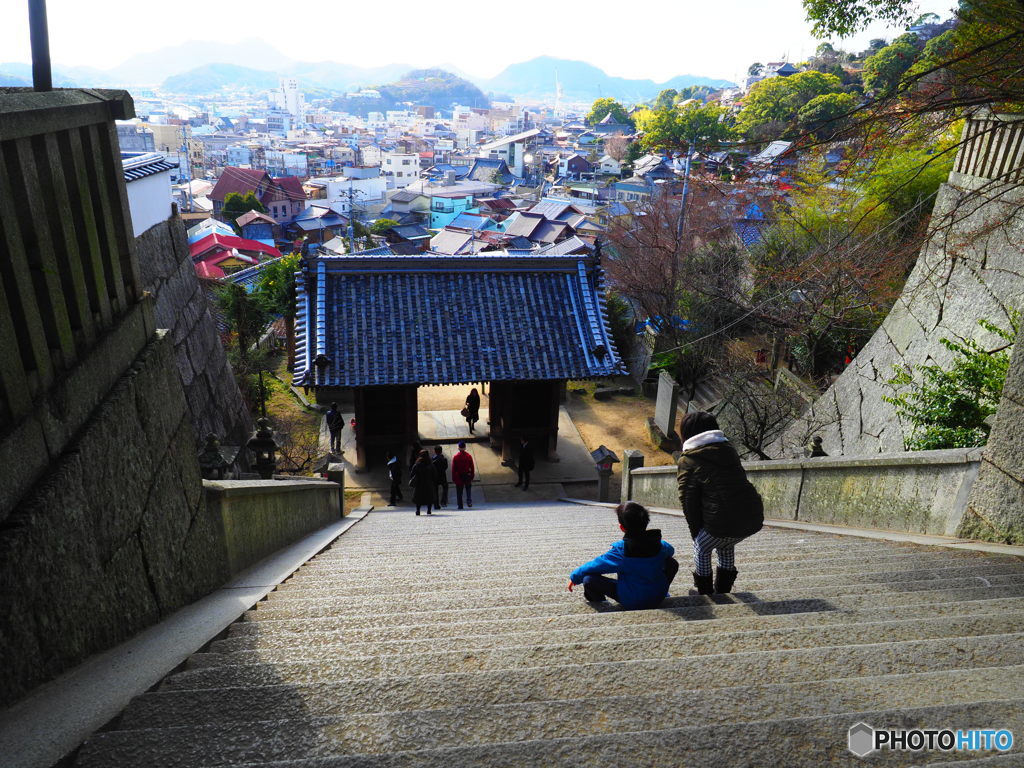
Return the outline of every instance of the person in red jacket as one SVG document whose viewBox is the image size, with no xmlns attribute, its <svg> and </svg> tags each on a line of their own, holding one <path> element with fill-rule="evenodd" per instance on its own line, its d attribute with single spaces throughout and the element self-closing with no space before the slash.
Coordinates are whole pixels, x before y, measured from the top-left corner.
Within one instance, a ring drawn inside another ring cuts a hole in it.
<svg viewBox="0 0 1024 768">
<path fill-rule="evenodd" d="M 459 450 L 453 457 L 451 461 L 452 479 L 456 487 L 457 503 L 458 509 L 463 509 L 463 494 L 465 489 L 466 505 L 472 509 L 472 501 L 471 492 L 472 482 L 475 476 L 475 464 L 473 458 L 465 449 L 466 445 L 465 441 L 459 441 L 458 446 Z"/>
</svg>

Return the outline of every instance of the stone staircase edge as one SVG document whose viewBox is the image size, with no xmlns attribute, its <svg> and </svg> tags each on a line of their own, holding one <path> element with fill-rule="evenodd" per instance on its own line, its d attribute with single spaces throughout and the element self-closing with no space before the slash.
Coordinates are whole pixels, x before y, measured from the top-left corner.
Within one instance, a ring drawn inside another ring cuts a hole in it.
<svg viewBox="0 0 1024 768">
<path fill-rule="evenodd" d="M 772 527 L 863 538 L 950 548 L 955 549 L 1024 557 L 1024 546 L 1001 544 L 975 540 L 936 535 L 852 527 L 839 525 L 778 519 L 765 517 L 764 525 Z M 614 509 L 618 504 L 566 497 L 557 500 L 576 505 L 599 507 Z M 676 517 L 684 517 L 682 510 L 650 506 L 649 512 Z"/>
<path fill-rule="evenodd" d="M 133 697 L 145 693 L 233 623 L 303 565 L 325 549 L 367 515 L 373 508 L 359 507 L 337 521 L 302 538 L 244 570 L 215 591 L 182 608 L 123 643 L 94 656 L 0 712 L 0 749 L 6 768 L 50 768 L 71 753 L 90 736 L 125 709 Z"/>
</svg>

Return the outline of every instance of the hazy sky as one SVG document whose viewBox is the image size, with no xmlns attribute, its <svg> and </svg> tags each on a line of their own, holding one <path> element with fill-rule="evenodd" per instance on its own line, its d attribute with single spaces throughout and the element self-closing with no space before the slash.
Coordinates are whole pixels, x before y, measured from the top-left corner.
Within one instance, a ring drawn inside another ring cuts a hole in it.
<svg viewBox="0 0 1024 768">
<path fill-rule="evenodd" d="M 51 53 L 54 64 L 94 66 L 103 69 L 118 65 L 132 55 L 191 40 L 235 42 L 250 38 L 262 38 L 296 60 L 310 61 L 330 60 L 367 66 L 400 62 L 420 66 L 450 63 L 480 78 L 492 76 L 509 64 L 543 54 L 588 61 L 612 75 L 662 81 L 682 73 L 736 79 L 752 61 L 805 58 L 820 42 L 811 37 L 800 0 L 592 0 L 578 4 L 535 0 L 494 1 L 445 0 L 435 3 L 411 0 L 294 3 L 266 0 L 178 0 L 158 3 L 136 0 L 48 0 Z M 0 0 L 0 61 L 30 61 L 26 0 Z M 934 11 L 946 17 L 955 0 L 919 0 L 919 11 Z M 848 47 L 861 49 L 870 37 L 892 37 L 894 32 L 879 26 L 855 38 Z"/>
</svg>

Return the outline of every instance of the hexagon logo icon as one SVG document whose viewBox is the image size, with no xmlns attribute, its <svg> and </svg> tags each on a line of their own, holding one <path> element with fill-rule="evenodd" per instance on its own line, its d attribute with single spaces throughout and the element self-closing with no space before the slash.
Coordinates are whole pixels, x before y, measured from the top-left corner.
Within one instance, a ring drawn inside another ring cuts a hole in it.
<svg viewBox="0 0 1024 768">
<path fill-rule="evenodd" d="M 863 757 L 874 751 L 873 727 L 863 722 L 858 722 L 849 729 L 848 734 L 848 747 L 850 752 L 859 757 Z"/>
</svg>

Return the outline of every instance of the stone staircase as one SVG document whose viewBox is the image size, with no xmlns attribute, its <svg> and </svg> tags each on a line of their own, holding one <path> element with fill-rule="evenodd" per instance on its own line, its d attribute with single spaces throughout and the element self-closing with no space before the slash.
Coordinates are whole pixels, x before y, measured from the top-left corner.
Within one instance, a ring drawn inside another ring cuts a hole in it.
<svg viewBox="0 0 1024 768">
<path fill-rule="evenodd" d="M 616 539 L 616 521 L 611 510 L 562 504 L 510 505 L 417 517 L 409 510 L 372 512 L 157 688 L 136 698 L 115 723 L 86 742 L 76 758 L 79 768 L 211 766 L 349 767 L 392 766 L 707 766 L 939 765 L 1022 766 L 1024 752 L 879 752 L 860 760 L 847 751 L 847 729 L 860 720 L 879 727 L 1008 728 L 1024 741 L 1024 562 L 1018 558 L 770 528 L 738 547 L 738 593 L 712 598 L 688 595 L 688 534 L 683 519 L 655 514 L 652 524 L 677 546 L 683 571 L 663 609 L 634 612 L 586 605 L 580 591 L 566 593 L 567 574 Z"/>
</svg>

